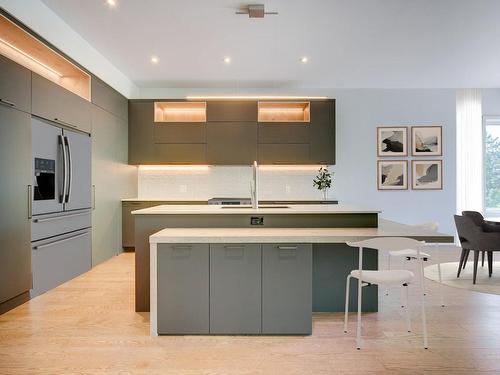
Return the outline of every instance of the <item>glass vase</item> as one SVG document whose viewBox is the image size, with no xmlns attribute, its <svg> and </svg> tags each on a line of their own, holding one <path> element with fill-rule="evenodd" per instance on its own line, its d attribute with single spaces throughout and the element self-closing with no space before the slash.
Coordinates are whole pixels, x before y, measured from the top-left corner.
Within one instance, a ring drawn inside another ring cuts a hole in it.
<svg viewBox="0 0 500 375">
<path fill-rule="evenodd" d="M 328 199 L 328 189 L 323 189 L 322 191 L 321 189 L 322 195 L 322 197 L 323 201 L 327 201 Z"/>
</svg>

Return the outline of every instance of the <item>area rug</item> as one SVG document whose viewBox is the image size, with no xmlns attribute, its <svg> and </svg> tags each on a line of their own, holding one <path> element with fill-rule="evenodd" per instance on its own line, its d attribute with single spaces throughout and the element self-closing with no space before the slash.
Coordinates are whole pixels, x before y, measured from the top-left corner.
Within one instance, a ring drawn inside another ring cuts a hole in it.
<svg viewBox="0 0 500 375">
<path fill-rule="evenodd" d="M 500 295 L 500 262 L 493 262 L 493 273 L 491 278 L 488 277 L 488 270 L 487 263 L 486 260 L 483 268 L 479 263 L 476 285 L 472 285 L 473 271 L 473 262 L 468 262 L 465 269 L 461 271 L 460 278 L 456 278 L 458 267 L 458 262 L 441 263 L 442 283 L 448 286 L 458 288 L 479 292 Z M 436 264 L 424 268 L 425 278 L 438 282 L 439 282 L 438 272 L 438 268 Z"/>
</svg>

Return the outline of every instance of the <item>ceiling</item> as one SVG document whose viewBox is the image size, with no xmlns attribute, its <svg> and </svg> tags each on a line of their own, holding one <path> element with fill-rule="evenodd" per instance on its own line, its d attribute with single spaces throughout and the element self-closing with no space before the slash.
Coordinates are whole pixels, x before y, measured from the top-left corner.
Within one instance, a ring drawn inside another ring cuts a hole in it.
<svg viewBox="0 0 500 375">
<path fill-rule="evenodd" d="M 227 0 L 116 0 L 117 6 L 112 10 L 104 0 L 43 0 L 43 2 L 139 87 L 150 88 L 351 88 L 417 88 L 500 87 L 500 0 L 278 0 L 265 1 L 266 10 L 278 11 L 280 15 L 254 19 L 233 13 L 244 3 Z M 149 60 L 153 54 L 160 59 L 156 66 Z M 305 65 L 299 61 L 305 55 L 310 60 Z M 228 55 L 232 60 L 226 65 L 223 60 Z"/>
</svg>

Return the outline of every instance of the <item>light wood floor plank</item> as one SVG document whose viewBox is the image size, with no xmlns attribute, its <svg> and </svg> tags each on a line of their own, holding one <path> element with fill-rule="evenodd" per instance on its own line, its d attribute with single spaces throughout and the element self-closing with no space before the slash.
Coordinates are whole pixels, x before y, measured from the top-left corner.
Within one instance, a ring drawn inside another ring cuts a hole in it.
<svg viewBox="0 0 500 375">
<path fill-rule="evenodd" d="M 500 374 L 500 297 L 445 287 L 447 308 L 440 308 L 437 284 L 428 281 L 429 351 L 422 348 L 417 300 L 414 290 L 411 297 L 413 324 L 416 334 L 406 332 L 397 289 L 390 290 L 389 296 L 380 295 L 381 312 L 363 315 L 364 348 L 360 351 L 355 350 L 355 315 L 351 315 L 350 332 L 347 336 L 342 332 L 343 314 L 315 314 L 313 335 L 306 337 L 204 336 L 177 336 L 150 338 L 149 333 L 149 313 L 134 313 L 134 255 L 125 253 L 97 266 L 89 272 L 5 314 L 0 316 L 0 374 L 149 374 L 351 374 L 430 374 Z"/>
</svg>

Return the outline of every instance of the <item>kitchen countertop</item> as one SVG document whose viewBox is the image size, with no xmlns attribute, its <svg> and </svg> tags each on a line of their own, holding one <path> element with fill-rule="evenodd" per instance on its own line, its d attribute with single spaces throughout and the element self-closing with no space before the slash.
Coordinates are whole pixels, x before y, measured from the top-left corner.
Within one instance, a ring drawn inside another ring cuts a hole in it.
<svg viewBox="0 0 500 375">
<path fill-rule="evenodd" d="M 373 228 L 170 228 L 164 229 L 150 236 L 150 243 L 271 243 L 344 243 L 348 241 L 357 241 L 375 237 L 400 236 L 409 237 L 430 242 L 443 242 L 450 243 L 454 241 L 454 237 L 447 234 L 419 229 L 412 226 L 381 219 L 379 219 L 379 228 Z"/>
<path fill-rule="evenodd" d="M 123 202 L 192 202 L 204 204 L 207 204 L 207 200 L 200 200 L 180 199 L 172 198 L 166 199 L 162 199 L 154 198 L 150 199 L 138 198 L 124 198 L 120 200 Z"/>
<path fill-rule="evenodd" d="M 209 205 L 161 205 L 153 207 L 132 211 L 132 215 L 168 215 L 191 214 L 201 215 L 208 214 L 284 214 L 365 214 L 379 214 L 381 210 L 361 208 L 349 205 L 339 204 L 340 205 L 310 204 L 308 205 L 289 205 L 285 208 L 269 205 L 255 209 L 250 206 L 231 206 Z"/>
</svg>

